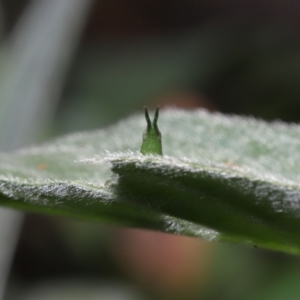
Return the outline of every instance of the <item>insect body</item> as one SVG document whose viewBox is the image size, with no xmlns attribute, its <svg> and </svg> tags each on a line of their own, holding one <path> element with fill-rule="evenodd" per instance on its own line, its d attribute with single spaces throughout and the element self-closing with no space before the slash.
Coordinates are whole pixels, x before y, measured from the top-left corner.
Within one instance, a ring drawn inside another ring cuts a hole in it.
<svg viewBox="0 0 300 300">
<path fill-rule="evenodd" d="M 150 154 L 162 155 L 162 149 L 161 134 L 158 128 L 157 123 L 158 118 L 159 114 L 159 107 L 156 108 L 155 114 L 153 122 L 151 122 L 148 111 L 148 110 L 145 106 L 145 116 L 147 123 L 147 128 L 143 135 L 143 141 L 140 150 L 141 154 L 145 155 Z"/>
</svg>

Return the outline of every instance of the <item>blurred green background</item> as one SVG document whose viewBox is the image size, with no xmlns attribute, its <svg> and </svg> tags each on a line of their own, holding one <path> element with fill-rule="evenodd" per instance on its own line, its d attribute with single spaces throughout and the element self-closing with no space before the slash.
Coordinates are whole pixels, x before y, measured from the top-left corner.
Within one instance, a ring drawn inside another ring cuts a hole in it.
<svg viewBox="0 0 300 300">
<path fill-rule="evenodd" d="M 0 141 L 4 152 L 67 133 L 106 127 L 131 114 L 141 112 L 144 105 L 155 107 L 175 106 L 186 109 L 202 108 L 225 113 L 248 115 L 269 120 L 279 119 L 290 122 L 300 122 L 300 2 L 296 0 L 279 1 L 234 0 L 187 0 L 161 1 L 113 0 L 92 1 L 76 0 L 0 0 L 2 46 L 0 50 Z M 12 263 L 3 299 L 31 300 L 40 299 L 209 299 L 298 299 L 300 292 L 300 258 L 292 256 L 234 245 L 210 243 L 200 240 L 151 232 L 114 227 L 34 214 L 26 214 L 17 241 L 16 250 L 11 244 Z M 3 248 L 7 241 L 0 236 L 0 243 Z M 142 128 L 133 133 L 142 135 Z M 18 237 L 18 230 L 10 234 Z"/>
</svg>

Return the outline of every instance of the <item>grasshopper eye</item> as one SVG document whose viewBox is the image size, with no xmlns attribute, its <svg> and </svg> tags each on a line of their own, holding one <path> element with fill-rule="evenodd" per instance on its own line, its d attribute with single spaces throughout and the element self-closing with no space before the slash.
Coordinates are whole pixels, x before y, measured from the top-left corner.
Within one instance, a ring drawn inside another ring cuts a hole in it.
<svg viewBox="0 0 300 300">
<path fill-rule="evenodd" d="M 157 107 L 155 113 L 154 118 L 152 123 L 149 116 L 149 112 L 146 106 L 144 109 L 146 121 L 147 123 L 147 128 L 143 135 L 143 139 L 142 144 L 140 150 L 141 154 L 145 155 L 150 154 L 162 155 L 162 149 L 161 134 L 158 128 L 157 123 L 159 115 L 159 107 Z"/>
</svg>

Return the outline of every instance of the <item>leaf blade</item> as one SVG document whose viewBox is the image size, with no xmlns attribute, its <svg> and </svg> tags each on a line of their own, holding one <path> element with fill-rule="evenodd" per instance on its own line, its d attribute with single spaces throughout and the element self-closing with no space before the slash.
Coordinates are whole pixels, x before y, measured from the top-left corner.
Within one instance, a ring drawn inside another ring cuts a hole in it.
<svg viewBox="0 0 300 300">
<path fill-rule="evenodd" d="M 0 204 L 27 209 L 82 218 L 95 221 L 104 221 L 120 225 L 131 226 L 202 237 L 212 240 L 234 241 L 297 254 L 300 252 L 300 188 L 297 167 L 300 161 L 299 148 L 300 126 L 278 123 L 271 124 L 247 118 L 227 116 L 200 111 L 192 112 L 170 110 L 161 113 L 160 124 L 166 156 L 143 156 L 136 152 L 127 152 L 139 148 L 142 139 L 141 134 L 133 135 L 134 130 L 142 133 L 145 126 L 143 116 L 134 116 L 104 130 L 66 136 L 43 145 L 0 156 Z M 15 193 L 18 204 L 14 203 L 9 192 Z M 52 204 L 45 201 L 49 198 L 54 199 Z M 38 196 L 38 202 L 31 201 Z"/>
</svg>

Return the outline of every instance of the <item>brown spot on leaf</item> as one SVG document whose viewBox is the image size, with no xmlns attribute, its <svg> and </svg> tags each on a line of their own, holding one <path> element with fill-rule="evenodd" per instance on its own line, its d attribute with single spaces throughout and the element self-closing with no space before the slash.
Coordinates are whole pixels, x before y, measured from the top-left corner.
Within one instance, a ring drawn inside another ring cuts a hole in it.
<svg viewBox="0 0 300 300">
<path fill-rule="evenodd" d="M 39 170 L 44 170 L 48 169 L 48 164 L 44 163 L 39 163 L 37 167 L 38 167 Z"/>
</svg>

